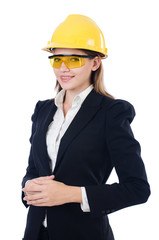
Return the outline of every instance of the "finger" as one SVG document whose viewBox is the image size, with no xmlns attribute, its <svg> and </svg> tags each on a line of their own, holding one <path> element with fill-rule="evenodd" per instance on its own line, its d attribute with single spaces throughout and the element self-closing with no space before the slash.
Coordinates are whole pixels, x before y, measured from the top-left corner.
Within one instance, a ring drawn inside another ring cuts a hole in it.
<svg viewBox="0 0 159 240">
<path fill-rule="evenodd" d="M 47 176 L 35 178 L 31 180 L 26 181 L 25 185 L 26 187 L 28 183 L 29 184 L 36 183 L 38 179 L 39 180 L 53 180 L 55 177 L 55 175 L 49 175 L 51 176 Z"/>
<path fill-rule="evenodd" d="M 44 186 L 36 184 L 32 184 L 32 185 L 27 186 L 22 189 L 22 191 L 27 192 L 39 192 L 40 190 L 40 192 L 44 190 Z"/>
<path fill-rule="evenodd" d="M 32 195 L 28 195 L 23 198 L 23 200 L 27 201 L 31 201 L 38 200 L 43 198 L 43 196 L 42 192 L 37 192 L 37 193 Z"/>
<path fill-rule="evenodd" d="M 53 175 L 49 176 L 41 177 L 33 179 L 33 182 L 37 184 L 42 184 L 45 182 L 43 181 L 52 180 L 56 177 Z"/>
<path fill-rule="evenodd" d="M 25 184 L 25 186 L 26 186 L 33 180 L 27 180 Z"/>
<path fill-rule="evenodd" d="M 37 179 L 35 182 L 35 184 L 41 185 L 45 185 L 49 184 L 53 182 L 53 179 L 44 179 L 46 180 Z"/>
<path fill-rule="evenodd" d="M 49 178 L 54 179 L 55 177 L 55 175 L 50 175 Z"/>
<path fill-rule="evenodd" d="M 34 192 L 33 190 L 33 192 L 29 191 L 30 192 L 26 192 L 27 197 L 29 195 L 34 195 L 38 193 L 42 193 L 40 191 L 38 192 L 39 191 Z"/>
<path fill-rule="evenodd" d="M 54 179 L 56 177 L 53 175 L 49 175 L 51 176 L 46 176 L 33 179 L 35 180 L 43 180 Z"/>
<path fill-rule="evenodd" d="M 48 204 L 45 199 L 41 198 L 41 199 L 32 200 L 28 200 L 27 203 L 28 205 L 39 206 L 48 206 Z"/>
</svg>

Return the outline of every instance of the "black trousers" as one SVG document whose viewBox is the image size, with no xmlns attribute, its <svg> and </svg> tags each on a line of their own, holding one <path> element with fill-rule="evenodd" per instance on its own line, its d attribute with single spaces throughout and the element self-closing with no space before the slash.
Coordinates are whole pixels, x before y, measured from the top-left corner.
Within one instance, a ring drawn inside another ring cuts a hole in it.
<svg viewBox="0 0 159 240">
<path fill-rule="evenodd" d="M 49 238 L 47 228 L 46 228 L 42 225 L 39 235 L 38 240 L 49 240 Z"/>
</svg>

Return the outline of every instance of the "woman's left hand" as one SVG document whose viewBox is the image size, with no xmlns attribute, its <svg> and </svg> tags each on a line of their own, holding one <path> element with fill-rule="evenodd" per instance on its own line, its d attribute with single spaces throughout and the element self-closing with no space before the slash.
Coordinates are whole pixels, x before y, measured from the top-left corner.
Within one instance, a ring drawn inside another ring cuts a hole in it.
<svg viewBox="0 0 159 240">
<path fill-rule="evenodd" d="M 60 205 L 71 202 L 77 202 L 81 203 L 82 201 L 81 188 L 79 187 L 75 187 L 66 185 L 63 183 L 54 180 L 50 180 L 42 178 L 44 179 L 38 179 L 34 180 L 34 184 L 33 184 L 22 189 L 26 194 L 26 195 L 23 199 L 28 202 L 27 203 L 28 205 L 39 206 L 53 206 Z"/>
</svg>

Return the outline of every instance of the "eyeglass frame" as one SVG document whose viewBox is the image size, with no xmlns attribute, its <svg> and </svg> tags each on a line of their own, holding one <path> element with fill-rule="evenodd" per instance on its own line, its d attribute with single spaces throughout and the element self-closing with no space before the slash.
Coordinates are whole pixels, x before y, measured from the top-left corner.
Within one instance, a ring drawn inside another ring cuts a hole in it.
<svg viewBox="0 0 159 240">
<path fill-rule="evenodd" d="M 56 55 L 48 56 L 49 60 L 50 59 L 54 57 L 58 57 L 69 56 L 79 57 L 84 58 L 90 58 L 91 59 L 92 58 L 93 60 L 94 56 L 87 55 L 83 55 L 71 54 L 65 54 L 67 55 L 63 54 L 60 54 Z"/>
</svg>

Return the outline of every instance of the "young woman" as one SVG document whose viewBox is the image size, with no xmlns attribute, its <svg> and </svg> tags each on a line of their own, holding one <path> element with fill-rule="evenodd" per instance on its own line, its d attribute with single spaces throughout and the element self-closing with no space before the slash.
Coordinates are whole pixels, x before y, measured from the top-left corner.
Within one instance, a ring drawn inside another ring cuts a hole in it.
<svg viewBox="0 0 159 240">
<path fill-rule="evenodd" d="M 108 219 L 107 215 L 111 213 L 130 206 L 146 202 L 150 194 L 150 190 L 143 162 L 140 155 L 140 145 L 134 137 L 130 125 L 135 115 L 134 107 L 128 102 L 124 100 L 115 99 L 105 90 L 103 82 L 103 76 L 102 59 L 107 58 L 107 50 L 105 46 L 104 36 L 99 28 L 93 20 L 85 16 L 79 15 L 70 15 L 66 20 L 57 27 L 50 42 L 44 50 L 51 52 L 50 61 L 56 77 L 56 84 L 57 94 L 55 98 L 43 101 L 39 101 L 36 105 L 32 119 L 33 123 L 32 128 L 32 134 L 30 139 L 31 147 L 27 170 L 22 183 L 23 189 L 23 202 L 29 209 L 24 237 L 23 240 L 38 240 L 42 239 L 57 240 L 113 240 L 114 238 Z M 114 166 L 119 179 L 119 183 L 115 183 L 110 185 L 106 183 Z"/>
</svg>

